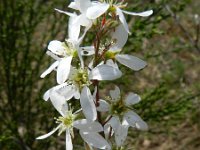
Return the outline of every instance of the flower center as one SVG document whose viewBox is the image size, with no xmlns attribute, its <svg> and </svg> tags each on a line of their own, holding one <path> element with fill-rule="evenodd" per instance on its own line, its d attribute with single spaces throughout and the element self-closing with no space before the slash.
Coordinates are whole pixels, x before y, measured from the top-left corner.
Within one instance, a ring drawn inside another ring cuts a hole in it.
<svg viewBox="0 0 200 150">
<path fill-rule="evenodd" d="M 114 61 L 115 57 L 115 54 L 116 56 L 117 52 L 107 51 L 105 54 L 105 59 L 108 60 L 109 59 L 113 59 Z"/>
<path fill-rule="evenodd" d="M 88 73 L 86 69 L 77 69 L 79 70 L 75 70 L 74 74 L 72 76 L 72 80 L 73 84 L 74 84 L 80 88 L 78 89 L 82 89 L 84 86 L 89 85 L 90 85 L 90 82 L 88 78 Z"/>
<path fill-rule="evenodd" d="M 76 117 L 77 116 L 73 114 L 72 111 L 68 111 L 67 110 L 66 115 L 65 117 L 61 116 L 57 118 L 56 119 L 56 123 L 62 124 L 61 125 L 61 126 L 59 130 L 59 135 L 67 129 L 73 130 L 73 123 Z"/>
<path fill-rule="evenodd" d="M 74 48 L 72 44 L 73 43 L 67 42 L 68 43 L 64 42 L 63 41 L 63 46 L 65 50 L 66 55 L 75 57 L 78 56 L 77 50 L 75 49 Z"/>
<path fill-rule="evenodd" d="M 120 99 L 115 102 L 114 101 L 111 105 L 111 114 L 115 115 L 119 115 L 119 116 L 124 114 L 127 110 L 127 108 L 124 103 L 124 100 L 120 98 Z"/>
</svg>

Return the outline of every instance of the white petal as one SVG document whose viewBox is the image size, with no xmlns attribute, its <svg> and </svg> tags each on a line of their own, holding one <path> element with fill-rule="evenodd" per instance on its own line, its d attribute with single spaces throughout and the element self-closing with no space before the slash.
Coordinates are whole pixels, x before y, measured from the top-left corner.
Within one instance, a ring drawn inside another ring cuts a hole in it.
<svg viewBox="0 0 200 150">
<path fill-rule="evenodd" d="M 61 58 L 57 56 L 57 55 L 50 51 L 47 51 L 46 54 L 50 56 L 54 59 L 57 60 L 61 60 Z"/>
<path fill-rule="evenodd" d="M 153 14 L 153 10 L 150 10 L 142 12 L 137 12 L 139 13 L 126 11 L 123 10 L 124 13 L 129 15 L 133 15 L 145 17 L 149 16 Z"/>
<path fill-rule="evenodd" d="M 91 26 L 92 22 L 92 21 L 88 19 L 85 15 L 86 14 L 82 14 L 77 17 L 76 18 L 74 21 L 74 24 L 79 25 L 86 27 Z"/>
<path fill-rule="evenodd" d="M 66 150 L 73 150 L 73 147 L 70 133 L 69 129 L 67 129 L 66 132 Z"/>
<path fill-rule="evenodd" d="M 105 124 L 104 127 L 104 131 L 105 139 L 109 139 L 114 133 L 114 132 L 109 124 Z"/>
<path fill-rule="evenodd" d="M 74 94 L 74 98 L 76 99 L 80 99 L 80 94 L 79 89 L 76 89 L 75 93 Z"/>
<path fill-rule="evenodd" d="M 119 125 L 120 127 L 121 124 L 119 118 L 120 117 L 114 116 L 104 125 L 104 133 L 106 137 L 106 139 L 110 137 L 108 136 L 112 136 L 117 129 Z M 108 115 L 107 120 L 109 117 Z"/>
<path fill-rule="evenodd" d="M 114 80 L 121 77 L 122 73 L 119 69 L 114 68 L 108 65 L 101 65 L 99 66 L 98 66 L 93 69 L 92 70 L 89 75 L 89 78 L 93 80 Z"/>
<path fill-rule="evenodd" d="M 115 138 L 116 144 L 118 147 L 122 145 L 126 139 L 128 131 L 128 126 L 123 125 L 119 125 L 117 129 L 115 131 Z"/>
<path fill-rule="evenodd" d="M 77 7 L 75 2 L 71 2 L 68 6 L 70 8 L 77 10 L 79 10 L 79 8 Z"/>
<path fill-rule="evenodd" d="M 79 38 L 77 43 L 79 43 L 77 45 L 79 46 L 84 38 L 87 32 L 92 26 L 92 22 L 90 21 L 89 23 L 85 28 L 83 33 L 81 37 Z M 77 47 L 77 49 L 78 49 L 78 48 Z"/>
<path fill-rule="evenodd" d="M 109 6 L 109 4 L 105 3 L 96 3 L 96 5 L 94 5 L 88 8 L 86 14 L 86 16 L 90 19 L 95 19 L 102 15 L 103 14 L 108 10 Z"/>
<path fill-rule="evenodd" d="M 104 100 L 100 99 L 99 102 L 99 107 L 98 105 L 97 110 L 101 112 L 105 112 L 109 111 L 110 105 Z"/>
<path fill-rule="evenodd" d="M 116 9 L 116 13 L 119 17 L 119 19 L 123 25 L 125 29 L 128 33 L 130 33 L 129 30 L 129 28 L 123 13 L 122 10 L 117 7 L 115 7 Z"/>
<path fill-rule="evenodd" d="M 114 116 L 106 123 L 106 125 L 110 125 L 115 132 L 120 124 L 121 125 L 119 118 L 120 117 Z"/>
<path fill-rule="evenodd" d="M 50 97 L 50 90 L 52 89 L 50 89 L 46 91 L 43 96 L 43 98 L 46 102 Z"/>
<path fill-rule="evenodd" d="M 80 134 L 84 141 L 88 143 L 90 145 L 96 148 L 102 149 L 106 149 L 106 148 L 110 150 L 111 148 L 107 141 L 100 135 L 97 133 L 92 132 L 90 133 L 86 133 L 80 132 Z"/>
<path fill-rule="evenodd" d="M 39 140 L 44 139 L 50 136 L 54 133 L 60 128 L 61 124 L 59 125 L 54 129 L 50 132 L 44 135 L 40 136 L 35 139 Z"/>
<path fill-rule="evenodd" d="M 90 28 L 92 26 L 92 22 L 91 24 L 88 24 L 90 25 L 86 27 L 82 36 L 79 38 L 76 46 L 77 46 L 76 49 L 77 49 L 79 60 L 80 58 L 81 67 L 84 68 L 84 63 L 81 53 L 81 48 L 79 46 L 84 38 L 87 32 Z"/>
<path fill-rule="evenodd" d="M 123 54 L 117 54 L 115 57 L 117 61 L 133 70 L 137 71 L 144 68 L 147 64 L 146 63 L 146 62 L 134 56 L 130 55 L 125 55 L 127 54 L 121 55 Z"/>
<path fill-rule="evenodd" d="M 77 15 L 75 15 L 69 18 L 68 27 L 68 35 L 69 39 L 73 40 L 74 41 L 78 41 L 79 36 L 80 32 L 80 26 L 81 25 L 77 24 L 74 23 L 77 17 Z"/>
<path fill-rule="evenodd" d="M 74 86 L 75 85 L 69 85 L 65 83 L 61 85 L 63 85 L 63 86 L 56 90 L 59 94 L 65 97 L 65 100 L 69 100 L 76 94 L 76 90 Z"/>
<path fill-rule="evenodd" d="M 106 61 L 106 65 L 108 65 L 114 68 L 119 69 L 118 65 L 116 65 L 118 64 L 112 61 L 114 60 L 110 59 Z M 103 64 L 103 63 L 102 62 L 102 64 Z"/>
<path fill-rule="evenodd" d="M 135 127 L 138 129 L 143 130 L 147 130 L 148 128 L 147 124 L 141 119 L 139 115 L 138 115 L 134 112 L 132 111 L 127 112 L 124 116 L 124 117 L 129 124 L 130 126 Z"/>
<path fill-rule="evenodd" d="M 50 73 L 58 66 L 59 62 L 60 61 L 55 61 L 49 68 L 42 73 L 40 77 L 43 78 Z"/>
<path fill-rule="evenodd" d="M 114 51 L 118 51 L 122 49 L 126 43 L 128 38 L 128 32 L 127 32 L 122 24 L 121 24 L 116 28 L 115 33 L 114 31 L 111 35 L 113 40 L 117 42 L 115 44 L 111 46 L 110 50 Z"/>
<path fill-rule="evenodd" d="M 92 5 L 90 0 L 75 0 L 75 5 L 76 3 L 77 8 L 79 8 L 81 13 L 85 13 L 89 6 L 90 7 Z"/>
<path fill-rule="evenodd" d="M 81 52 L 81 55 L 86 56 L 94 55 L 95 51 L 94 46 L 88 46 L 86 47 L 82 47 L 80 48 Z"/>
<path fill-rule="evenodd" d="M 137 129 L 145 131 L 148 130 L 148 125 L 146 123 L 146 121 L 145 123 L 142 119 L 141 121 L 136 122 L 136 127 Z"/>
<path fill-rule="evenodd" d="M 120 90 L 118 86 L 117 87 L 116 85 L 114 90 L 110 90 L 110 95 L 113 101 L 114 100 L 118 100 L 120 97 Z"/>
<path fill-rule="evenodd" d="M 55 9 L 57 12 L 65 14 L 72 17 L 73 15 L 74 17 L 74 13 L 72 13 L 64 11 L 57 9 Z"/>
<path fill-rule="evenodd" d="M 88 120 L 92 120 L 92 121 L 96 120 L 97 116 L 96 107 L 93 100 L 93 96 L 92 96 L 90 91 L 88 87 L 85 86 L 82 90 L 81 94 L 80 99 L 81 106 L 83 110 L 83 112 L 85 116 Z"/>
<path fill-rule="evenodd" d="M 43 96 L 43 98 L 46 102 L 50 97 L 50 93 L 53 89 L 55 91 L 61 88 L 66 86 L 67 85 L 69 84 L 65 83 L 57 86 L 55 86 L 46 91 Z"/>
<path fill-rule="evenodd" d="M 64 97 L 60 95 L 56 92 L 52 90 L 50 93 L 50 99 L 53 105 L 58 112 L 63 116 L 65 116 L 65 114 L 68 109 L 66 101 Z"/>
<path fill-rule="evenodd" d="M 140 102 L 141 100 L 140 96 L 134 93 L 129 93 L 128 96 L 127 96 L 125 101 L 126 105 L 127 106 L 136 104 Z"/>
<path fill-rule="evenodd" d="M 65 82 L 69 75 L 71 66 L 72 56 L 68 56 L 70 57 L 63 58 L 60 62 L 57 69 L 57 81 L 60 85 L 61 84 Z"/>
<path fill-rule="evenodd" d="M 55 40 L 53 41 L 51 41 L 48 46 L 48 49 L 53 53 L 60 56 L 64 56 L 65 54 L 65 48 L 63 47 L 63 43 L 59 41 Z"/>
<path fill-rule="evenodd" d="M 82 119 L 80 120 L 74 121 L 73 126 L 78 129 L 82 131 L 80 132 L 99 132 L 103 131 L 103 129 L 102 125 L 98 122 L 96 122 L 90 121 L 86 119 Z"/>
</svg>

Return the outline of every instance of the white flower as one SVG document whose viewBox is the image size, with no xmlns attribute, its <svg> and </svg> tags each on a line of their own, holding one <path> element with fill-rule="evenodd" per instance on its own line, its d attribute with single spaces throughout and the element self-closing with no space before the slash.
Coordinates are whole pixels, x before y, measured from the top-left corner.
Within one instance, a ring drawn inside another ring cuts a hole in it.
<svg viewBox="0 0 200 150">
<path fill-rule="evenodd" d="M 58 85 L 54 87 L 53 87 L 47 91 L 45 93 L 43 97 L 43 98 L 46 102 L 50 97 L 50 94 L 51 92 L 55 92 L 64 97 L 65 99 L 66 100 L 70 100 L 73 96 L 76 99 L 80 99 L 80 93 L 83 87 L 88 86 L 91 84 L 91 83 L 88 77 L 88 71 L 85 69 L 79 68 L 81 69 L 77 69 L 73 67 L 71 67 L 68 79 L 65 83 Z"/>
<path fill-rule="evenodd" d="M 83 26 L 87 27 L 91 27 L 94 19 L 98 18 L 100 16 L 106 12 L 109 7 L 109 5 L 105 3 L 101 3 L 96 1 L 92 2 L 89 0 L 76 0 L 73 2 L 71 2 L 69 6 L 67 7 L 72 8 L 76 10 L 78 10 L 82 13 L 77 17 L 77 21 L 76 19 L 75 23 L 78 23 Z M 89 18 L 88 15 L 90 9 L 92 9 L 94 14 L 92 14 L 96 16 L 94 17 L 93 15 L 93 18 Z M 95 9 L 96 8 L 98 9 Z"/>
<path fill-rule="evenodd" d="M 151 10 L 146 11 L 142 12 L 138 12 L 140 13 L 126 11 L 121 9 L 122 8 L 126 7 L 126 4 L 123 4 L 123 2 L 117 3 L 117 1 L 113 0 L 101 0 L 100 2 L 96 1 L 91 2 L 90 0 L 74 0 L 74 2 L 73 3 L 72 1 L 68 7 L 79 11 L 82 13 L 75 19 L 77 20 L 73 23 L 78 24 L 86 27 L 89 28 L 92 26 L 93 20 L 97 19 L 99 17 L 103 14 L 108 11 L 115 14 L 115 15 L 119 16 L 119 19 L 120 21 L 123 25 L 126 31 L 126 32 L 130 33 L 129 30 L 128 25 L 125 18 L 123 13 L 130 15 L 146 17 L 151 15 L 154 12 Z M 65 14 L 66 14 L 70 16 L 71 14 L 71 13 L 59 10 L 58 11 Z"/>
<path fill-rule="evenodd" d="M 61 103 L 56 102 L 56 98 L 54 104 L 56 103 L 56 105 L 55 106 L 61 115 L 61 116 L 56 119 L 56 122 L 60 124 L 55 128 L 55 129 L 48 133 L 44 135 L 38 137 L 35 139 L 41 140 L 39 139 L 44 139 L 50 136 L 58 130 L 59 130 L 59 136 L 62 132 L 66 131 L 66 150 L 72 150 L 73 148 L 71 137 L 71 135 L 74 139 L 73 128 L 74 128 L 78 129 L 82 138 L 86 142 L 90 145 L 97 148 L 104 149 L 110 149 L 110 146 L 104 138 L 97 133 L 103 131 L 103 128 L 100 123 L 96 122 L 89 121 L 85 119 L 82 119 L 76 120 L 76 113 L 73 114 L 71 110 L 68 110 L 68 107 L 66 103 L 64 102 L 62 102 L 58 101 Z"/>
<path fill-rule="evenodd" d="M 112 60 L 116 61 L 115 60 L 124 65 L 128 67 L 133 70 L 137 71 L 144 68 L 147 65 L 146 62 L 134 56 L 126 54 L 120 54 L 121 51 L 123 47 L 126 43 L 128 38 L 128 34 L 125 30 L 122 24 L 121 24 L 116 28 L 115 32 L 113 32 L 112 31 L 111 36 L 113 43 L 107 52 L 104 53 L 104 59 L 107 61 Z M 92 54 L 95 52 L 91 53 L 92 49 L 90 49 L 90 54 Z"/>
<path fill-rule="evenodd" d="M 46 101 L 50 98 L 51 101 L 55 101 L 51 99 L 57 99 L 57 101 L 67 101 L 71 99 L 73 97 L 76 99 L 80 99 L 80 103 L 83 110 L 83 112 L 85 116 L 88 120 L 92 120 L 92 121 L 96 120 L 97 116 L 96 107 L 94 103 L 94 100 L 88 87 L 91 83 L 89 80 L 88 75 L 88 71 L 84 69 L 76 69 L 72 67 L 70 73 L 68 81 L 64 83 L 54 87 L 50 89 L 46 92 L 45 93 L 43 97 Z M 54 97 L 57 96 L 56 98 Z"/>
<path fill-rule="evenodd" d="M 76 69 L 72 67 L 67 82 L 64 83 L 54 87 L 45 92 L 43 98 L 46 102 L 50 97 L 50 99 L 52 103 L 56 100 L 53 99 L 57 99 L 57 101 L 59 101 L 64 102 L 69 100 L 73 97 L 76 99 L 80 99 L 80 103 L 84 114 L 87 119 L 92 121 L 96 120 L 97 116 L 96 107 L 94 101 L 94 97 L 92 96 L 90 91 L 88 87 L 91 83 L 89 79 L 94 80 L 113 80 L 121 76 L 121 72 L 117 69 L 119 68 L 114 68 L 114 66 L 108 65 L 100 65 L 91 70 L 88 78 L 88 71 L 85 69 Z"/>
<path fill-rule="evenodd" d="M 93 6 L 88 8 L 86 14 L 87 18 L 92 19 L 97 19 L 95 18 L 99 17 L 98 12 L 106 12 L 109 8 L 109 10 L 111 13 L 115 13 L 115 14 L 120 17 L 119 18 L 120 21 L 123 25 L 125 29 L 128 33 L 130 33 L 129 30 L 128 25 L 125 18 L 123 13 L 130 15 L 146 17 L 151 15 L 154 12 L 151 10 L 137 13 L 135 12 L 131 12 L 120 9 L 126 7 L 126 4 L 123 4 L 123 2 L 117 3 L 117 1 L 113 0 L 103 0 L 103 2 L 101 3 L 97 3 L 97 4 Z"/>
<path fill-rule="evenodd" d="M 134 56 L 126 54 L 120 54 L 120 53 L 128 38 L 128 34 L 124 29 L 122 25 L 119 25 L 116 29 L 116 31 L 112 33 L 112 38 L 115 42 L 105 54 L 105 58 L 108 60 L 110 59 L 115 60 L 124 65 L 128 67 L 133 70 L 137 71 L 144 68 L 147 65 L 146 62 Z"/>
<path fill-rule="evenodd" d="M 57 57 L 53 57 L 57 59 L 56 60 L 45 72 L 44 71 L 40 77 L 43 78 L 48 74 L 50 73 L 57 68 L 57 82 L 60 84 L 64 83 L 68 77 L 70 72 L 71 63 L 72 59 L 76 54 L 77 56 L 77 51 L 70 43 L 66 44 L 64 43 L 66 42 L 62 42 L 54 40 L 55 41 L 51 41 L 48 46 L 48 50 L 50 50 L 51 51 L 47 53 L 51 55 L 52 56 L 58 56 L 58 59 Z"/>
<path fill-rule="evenodd" d="M 105 124 L 104 129 L 104 131 L 106 135 L 110 134 L 110 128 L 111 126 L 114 131 L 115 135 L 115 139 L 117 146 L 121 146 L 125 140 L 126 138 L 129 126 L 142 130 L 147 130 L 148 126 L 147 125 L 135 112 L 130 109 L 131 105 L 137 104 L 141 100 L 139 96 L 137 94 L 133 93 L 129 93 L 129 95 L 124 99 L 123 100 L 120 94 L 120 90 L 116 85 L 115 90 L 110 90 L 110 97 L 108 97 L 109 101 L 106 101 L 101 99 L 99 103 L 99 107 L 97 107 L 97 110 L 101 112 L 106 112 L 107 110 L 110 114 L 110 118 L 109 121 Z M 121 123 L 120 121 L 121 119 Z"/>
<path fill-rule="evenodd" d="M 89 74 L 90 81 L 91 80 L 114 80 L 121 77 L 122 76 L 122 72 L 115 66 L 112 64 L 101 64 L 99 65 L 94 68 L 93 68 Z"/>
<path fill-rule="evenodd" d="M 42 73 L 41 78 L 43 78 L 57 68 L 57 82 L 60 84 L 64 83 L 67 79 L 69 75 L 71 66 L 72 58 L 75 57 L 79 57 L 81 64 L 82 69 L 84 66 L 83 60 L 81 56 L 85 54 L 81 54 L 82 49 L 84 49 L 88 51 L 88 52 L 94 47 L 79 47 L 79 46 L 85 35 L 87 31 L 85 30 L 82 36 L 79 39 L 80 30 L 80 26 L 76 25 L 74 25 L 74 19 L 77 17 L 76 14 L 69 14 L 71 15 L 69 20 L 68 31 L 69 38 L 64 42 L 62 42 L 55 40 L 50 42 L 48 46 L 48 49 L 47 54 L 49 55 L 56 60 L 47 70 Z"/>
<path fill-rule="evenodd" d="M 88 87 L 86 86 L 81 89 L 81 91 L 77 91 L 73 89 L 76 87 L 72 87 L 70 86 L 65 83 L 58 86 L 54 87 L 46 92 L 44 95 L 44 99 L 46 100 L 50 99 L 50 100 L 55 108 L 57 108 L 56 105 L 57 103 L 54 102 L 62 103 L 65 102 L 69 100 L 74 96 L 76 99 L 80 99 L 80 103 L 83 111 L 84 116 L 85 114 L 86 119 L 93 121 L 96 120 L 97 116 L 96 106 L 95 105 L 93 96 L 92 96 L 90 91 Z"/>
</svg>

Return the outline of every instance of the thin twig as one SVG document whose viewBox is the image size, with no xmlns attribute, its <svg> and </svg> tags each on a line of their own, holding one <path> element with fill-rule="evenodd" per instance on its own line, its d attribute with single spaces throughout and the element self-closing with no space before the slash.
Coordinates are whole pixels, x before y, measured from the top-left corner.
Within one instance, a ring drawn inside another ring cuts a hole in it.
<svg viewBox="0 0 200 150">
<path fill-rule="evenodd" d="M 199 52 L 200 52 L 200 48 L 191 35 L 184 27 L 180 22 L 179 18 L 177 16 L 171 9 L 169 5 L 165 5 L 165 7 L 174 19 L 176 23 L 183 32 L 185 35 L 189 40 L 192 46 Z"/>
</svg>

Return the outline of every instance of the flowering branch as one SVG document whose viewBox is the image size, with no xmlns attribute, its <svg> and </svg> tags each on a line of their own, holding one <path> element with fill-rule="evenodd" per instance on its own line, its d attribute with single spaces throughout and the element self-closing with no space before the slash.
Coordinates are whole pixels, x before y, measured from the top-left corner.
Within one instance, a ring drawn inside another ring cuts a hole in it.
<svg viewBox="0 0 200 150">
<path fill-rule="evenodd" d="M 101 81 L 112 81 L 121 77 L 122 73 L 119 68 L 117 62 L 135 71 L 138 71 L 146 66 L 146 62 L 134 56 L 126 54 L 121 54 L 123 48 L 127 41 L 129 30 L 124 14 L 141 16 L 145 17 L 150 15 L 154 12 L 151 10 L 138 13 L 121 10 L 126 7 L 125 1 L 109 0 L 94 1 L 86 0 L 74 0 L 68 7 L 80 12 L 77 14 L 56 9 L 56 11 L 67 15 L 70 17 L 68 27 L 68 38 L 63 42 L 61 42 L 56 40 L 49 42 L 47 54 L 56 60 L 47 70 L 42 73 L 41 77 L 43 78 L 53 71 L 57 73 L 56 77 L 58 85 L 51 88 L 45 93 L 43 97 L 46 102 L 50 99 L 52 104 L 61 116 L 56 119 L 57 127 L 50 132 L 37 138 L 38 139 L 43 139 L 48 137 L 57 131 L 59 131 L 59 136 L 62 132 L 66 132 L 66 150 L 72 150 L 73 148 L 72 139 L 76 136 L 73 131 L 78 130 L 85 144 L 85 149 L 93 149 L 93 148 L 110 150 L 115 147 L 121 148 L 125 140 L 130 126 L 142 130 L 147 130 L 147 124 L 129 107 L 141 101 L 140 96 L 134 93 L 130 93 L 124 98 L 121 94 L 119 87 L 115 85 L 115 89 L 109 91 L 109 96 L 100 95 L 100 91 L 99 86 Z M 82 47 L 82 42 L 85 37 L 92 29 L 95 30 L 95 38 L 92 45 Z M 73 98 L 79 100 L 80 108 L 73 108 L 71 101 Z M 87 57 L 90 58 L 90 63 L 87 63 L 83 57 Z M 94 89 L 94 92 L 89 91 L 92 85 Z M 83 34 L 81 31 L 82 27 L 84 29 Z"/>
</svg>

